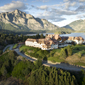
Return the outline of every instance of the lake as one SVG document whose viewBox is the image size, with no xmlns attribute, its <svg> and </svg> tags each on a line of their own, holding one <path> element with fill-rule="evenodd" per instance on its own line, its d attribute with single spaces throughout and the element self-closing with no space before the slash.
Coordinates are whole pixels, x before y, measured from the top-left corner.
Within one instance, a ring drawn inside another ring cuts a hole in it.
<svg viewBox="0 0 85 85">
<path fill-rule="evenodd" d="M 72 33 L 70 34 L 62 34 L 59 36 L 72 36 L 76 37 L 80 36 L 84 38 L 85 40 L 85 33 Z M 25 36 L 35 36 L 37 34 L 28 34 Z M 47 34 L 55 34 L 53 33 L 43 33 L 44 36 Z M 42 33 L 38 33 L 41 34 L 42 34 Z"/>
<path fill-rule="evenodd" d="M 70 34 L 62 34 L 59 36 L 72 36 L 76 37 L 80 36 L 84 38 L 85 40 L 85 33 L 72 33 Z"/>
<path fill-rule="evenodd" d="M 45 36 L 47 34 L 55 34 L 53 33 L 39 33 L 40 35 L 43 34 Z M 28 34 L 25 36 L 35 36 L 37 34 Z"/>
</svg>

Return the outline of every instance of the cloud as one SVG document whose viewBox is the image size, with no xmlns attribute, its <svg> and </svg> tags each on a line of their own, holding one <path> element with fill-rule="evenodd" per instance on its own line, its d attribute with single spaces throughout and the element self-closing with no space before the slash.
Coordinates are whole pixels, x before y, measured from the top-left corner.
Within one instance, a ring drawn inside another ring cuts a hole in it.
<svg viewBox="0 0 85 85">
<path fill-rule="evenodd" d="M 46 5 L 38 7 L 39 9 L 43 10 L 47 10 L 49 7 Z"/>
<path fill-rule="evenodd" d="M 52 9 L 51 13 L 54 13 L 60 16 L 65 15 L 76 15 L 78 13 L 74 11 L 72 11 L 68 10 L 70 11 L 62 9 Z"/>
<path fill-rule="evenodd" d="M 74 1 L 79 3 L 80 2 L 85 2 L 85 0 L 64 0 L 64 2 L 74 2 Z"/>
<path fill-rule="evenodd" d="M 49 5 L 45 5 L 38 7 L 39 9 L 44 10 L 44 12 L 37 14 L 36 17 L 42 18 L 53 21 L 53 22 L 57 22 L 62 21 L 67 19 L 63 17 L 64 15 L 67 16 L 71 15 L 75 15 L 78 13 L 74 10 L 66 10 L 71 6 L 73 6 L 77 3 L 75 2 L 71 3 L 67 2 L 65 3 L 52 5 L 47 6 Z M 63 7 L 66 6 L 65 8 Z M 62 8 L 63 8 L 63 9 L 62 10 Z"/>
<path fill-rule="evenodd" d="M 78 12 L 84 12 L 85 10 L 85 5 L 83 5 L 79 6 L 76 10 Z"/>
<path fill-rule="evenodd" d="M 79 2 L 85 2 L 85 0 L 79 0 Z"/>
<path fill-rule="evenodd" d="M 61 16 L 64 15 L 76 15 L 76 12 L 63 10 L 53 9 L 50 11 L 46 11 L 37 15 L 36 17 L 42 18 L 56 22 L 55 21 L 57 22 L 62 21 L 67 19 Z"/>
<path fill-rule="evenodd" d="M 76 18 L 78 19 L 85 18 L 85 14 L 81 14 L 83 15 L 77 15 Z"/>
<path fill-rule="evenodd" d="M 64 2 L 75 2 L 73 1 L 77 2 L 80 0 L 64 0 Z"/>
<path fill-rule="evenodd" d="M 46 3 L 44 2 L 49 2 L 51 0 L 34 0 L 36 1 L 32 1 L 34 2 L 38 1 L 42 2 Z"/>
<path fill-rule="evenodd" d="M 20 1 L 13 1 L 9 4 L 7 4 L 1 7 L 0 8 L 0 12 L 8 12 L 12 11 L 16 9 L 23 10 L 27 9 L 26 5 L 22 2 Z"/>
<path fill-rule="evenodd" d="M 66 19 L 60 16 L 61 17 L 57 16 L 56 16 L 50 13 L 49 15 L 49 11 L 47 15 L 47 13 L 41 13 L 37 15 L 37 17 L 48 20 L 55 22 L 60 22 L 58 21 L 66 20 Z"/>
</svg>

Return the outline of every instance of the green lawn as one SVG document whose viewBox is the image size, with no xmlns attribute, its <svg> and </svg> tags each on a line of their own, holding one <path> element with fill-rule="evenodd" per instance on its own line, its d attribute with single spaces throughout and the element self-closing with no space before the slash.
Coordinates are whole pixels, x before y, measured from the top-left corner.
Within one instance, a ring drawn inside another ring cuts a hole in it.
<svg viewBox="0 0 85 85">
<path fill-rule="evenodd" d="M 58 58 L 60 57 L 49 57 L 48 60 L 54 62 L 54 63 L 57 62 L 62 62 L 64 61 Z"/>
<path fill-rule="evenodd" d="M 76 64 L 74 65 L 85 66 L 85 63 L 79 62 L 73 64 Z"/>
<path fill-rule="evenodd" d="M 13 49 L 17 48 L 18 44 L 15 44 L 13 47 Z"/>
<path fill-rule="evenodd" d="M 77 53 L 81 51 L 85 50 L 85 45 L 74 45 L 76 46 L 72 46 L 73 51 L 72 49 L 73 53 Z"/>
<path fill-rule="evenodd" d="M 41 49 L 28 46 L 23 45 L 20 47 L 20 51 L 21 51 L 29 55 L 34 57 L 44 59 L 42 58 L 47 57 L 48 60 L 51 60 L 51 58 L 53 62 L 55 62 L 59 61 L 57 62 L 61 61 L 63 60 L 60 60 L 58 56 L 58 58 L 55 57 L 54 59 L 54 56 L 57 56 L 56 52 L 59 53 L 61 49 L 56 49 L 49 51 L 45 50 L 41 50 Z"/>
<path fill-rule="evenodd" d="M 63 49 L 65 48 L 55 49 L 49 51 L 45 50 L 41 50 L 41 49 L 28 46 L 23 45 L 20 47 L 20 51 L 21 51 L 33 57 L 43 59 L 44 59 L 46 56 L 47 60 L 54 62 L 64 62 L 66 58 L 63 58 L 61 55 L 61 49 Z M 76 53 L 78 55 L 75 55 L 79 57 L 79 59 L 83 56 L 85 55 L 85 45 L 74 45 L 76 46 L 71 46 L 73 54 L 71 55 L 74 56 L 72 55 Z M 81 61 L 76 63 L 74 62 L 75 65 L 84 65 L 85 67 L 85 63 L 82 63 Z M 67 48 L 66 46 L 65 49 Z M 68 60 L 67 62 L 69 63 Z M 71 56 L 69 57 L 71 58 Z M 68 56 L 67 57 L 68 59 Z M 72 60 L 73 59 L 71 59 L 71 60 Z"/>
</svg>

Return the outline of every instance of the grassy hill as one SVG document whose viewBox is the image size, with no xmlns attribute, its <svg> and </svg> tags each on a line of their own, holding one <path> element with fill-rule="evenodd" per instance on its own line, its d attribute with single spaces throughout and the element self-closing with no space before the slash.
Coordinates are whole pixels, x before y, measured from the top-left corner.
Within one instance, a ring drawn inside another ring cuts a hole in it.
<svg viewBox="0 0 85 85">
<path fill-rule="evenodd" d="M 63 48 L 51 50 L 52 51 L 42 50 L 38 48 L 31 47 L 23 45 L 23 46 L 20 47 L 20 51 L 22 51 L 28 55 L 34 57 L 44 59 L 46 56 L 47 60 L 49 60 L 53 62 L 62 62 L 70 64 L 78 65 L 83 66 L 85 66 L 85 45 L 79 45 L 71 46 L 72 55 L 71 53 L 71 55 L 67 55 L 63 56 L 64 54 L 65 53 L 61 50 L 68 50 L 69 46 Z"/>
<path fill-rule="evenodd" d="M 55 33 L 56 34 L 68 34 L 72 32 L 74 32 L 74 30 L 67 28 L 62 28 L 58 29 Z"/>
<path fill-rule="evenodd" d="M 63 27 L 72 29 L 74 30 L 77 31 L 82 31 L 83 32 L 84 31 L 85 33 L 85 20 L 77 20 Z"/>
</svg>

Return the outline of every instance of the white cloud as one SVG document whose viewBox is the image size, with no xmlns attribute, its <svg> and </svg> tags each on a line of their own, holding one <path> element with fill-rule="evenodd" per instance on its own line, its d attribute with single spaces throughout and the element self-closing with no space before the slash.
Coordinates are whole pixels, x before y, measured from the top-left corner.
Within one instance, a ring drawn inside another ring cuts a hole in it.
<svg viewBox="0 0 85 85">
<path fill-rule="evenodd" d="M 82 5 L 80 6 L 75 10 L 78 12 L 85 12 L 85 5 Z"/>
<path fill-rule="evenodd" d="M 85 0 L 78 0 L 81 2 L 85 2 Z"/>
<path fill-rule="evenodd" d="M 77 3 L 78 2 L 75 2 L 71 3 L 71 6 L 75 6 Z"/>
<path fill-rule="evenodd" d="M 76 18 L 78 19 L 80 19 L 83 18 L 81 19 L 85 18 L 85 14 L 81 14 L 83 15 L 77 15 Z"/>
<path fill-rule="evenodd" d="M 7 4 L 1 7 L 0 8 L 0 12 L 8 12 L 12 11 L 16 9 L 23 10 L 27 9 L 26 5 L 20 1 L 13 1 L 9 4 Z"/>
<path fill-rule="evenodd" d="M 43 10 L 47 10 L 49 7 L 46 5 L 38 7 L 39 9 Z"/>
<path fill-rule="evenodd" d="M 74 11 L 72 11 L 68 10 L 70 11 L 62 9 L 52 9 L 51 13 L 55 13 L 60 16 L 65 15 L 74 15 L 78 13 Z"/>
<path fill-rule="evenodd" d="M 46 11 L 37 15 L 37 17 L 42 18 L 56 22 L 65 20 L 67 18 L 65 18 L 61 15 L 76 15 L 76 12 L 64 10 L 57 9 L 53 9 L 50 11 Z"/>
<path fill-rule="evenodd" d="M 39 1 L 42 2 L 49 2 L 51 0 L 34 0 L 33 2 Z"/>
</svg>

